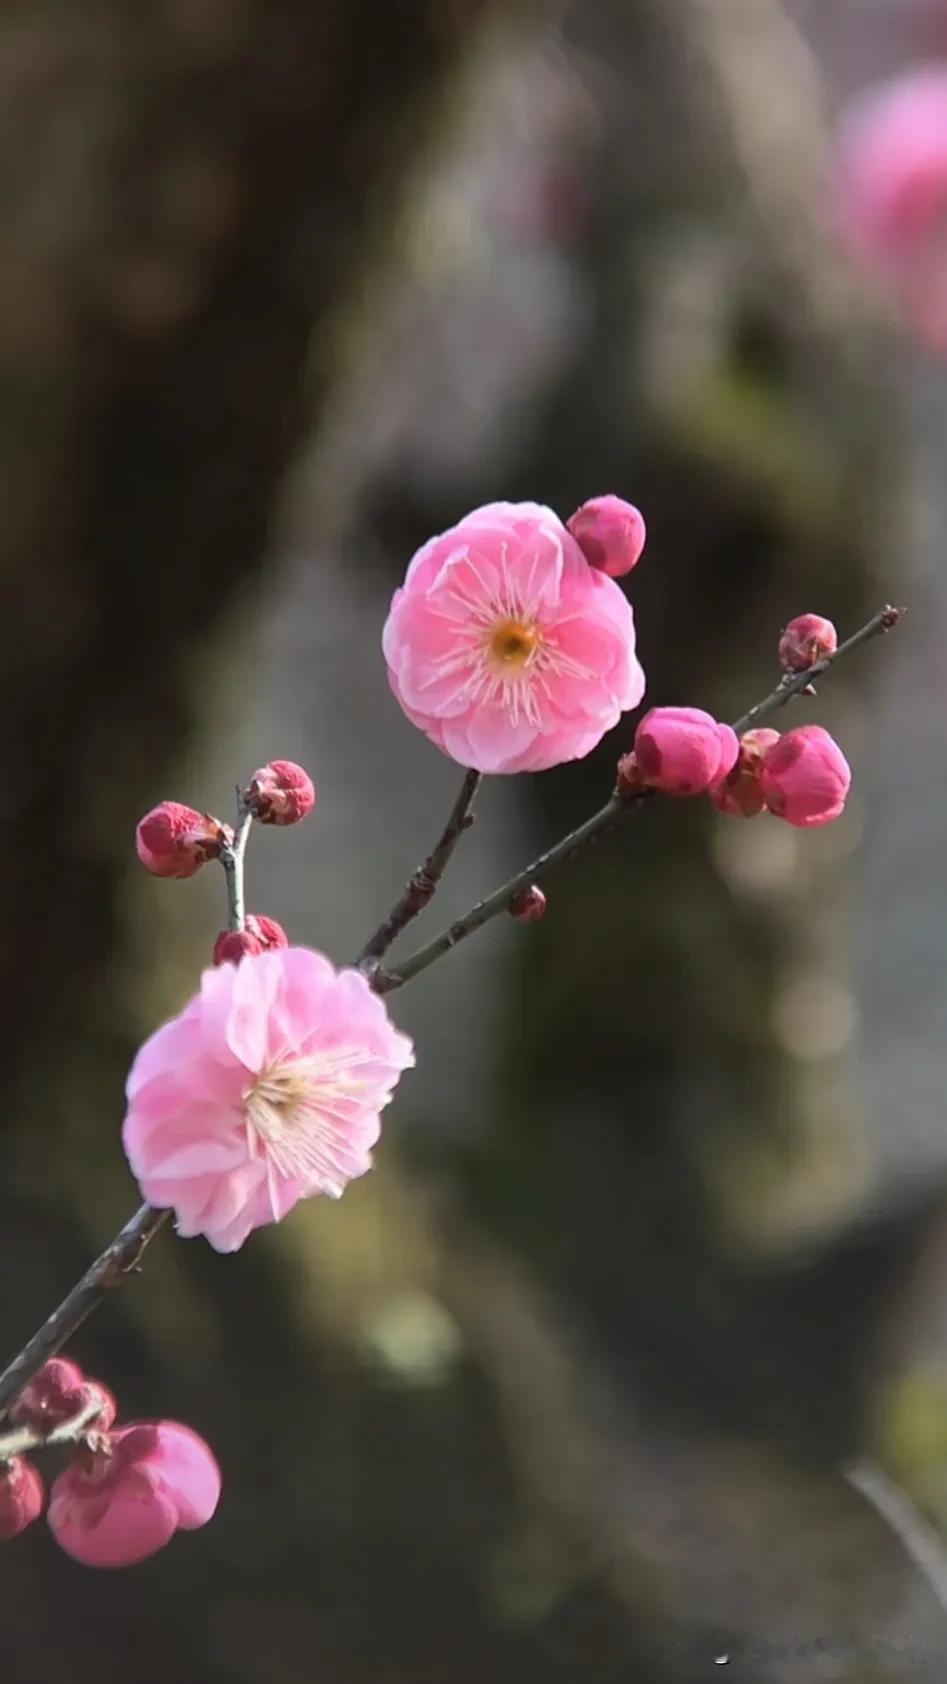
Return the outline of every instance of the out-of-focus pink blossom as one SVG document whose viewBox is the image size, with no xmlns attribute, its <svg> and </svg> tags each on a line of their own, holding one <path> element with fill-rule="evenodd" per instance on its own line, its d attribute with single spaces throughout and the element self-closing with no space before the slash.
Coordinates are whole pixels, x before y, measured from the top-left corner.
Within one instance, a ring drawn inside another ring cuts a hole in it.
<svg viewBox="0 0 947 1684">
<path fill-rule="evenodd" d="M 36 1520 L 42 1511 L 44 1499 L 44 1486 L 40 1474 L 32 1464 L 22 1456 L 12 1456 L 0 1466 L 0 1541 L 9 1541 Z"/>
<path fill-rule="evenodd" d="M 67 1358 L 53 1357 L 31 1379 L 10 1407 L 10 1419 L 15 1425 L 32 1427 L 40 1431 L 49 1431 L 78 1415 L 87 1402 L 86 1379 L 79 1365 Z"/>
<path fill-rule="evenodd" d="M 547 907 L 547 896 L 537 884 L 530 884 L 515 893 L 510 900 L 509 911 L 515 921 L 525 923 L 537 921 L 545 914 Z"/>
<path fill-rule="evenodd" d="M 735 817 L 749 818 L 759 815 L 765 807 L 761 784 L 762 769 L 767 751 L 781 739 L 778 731 L 763 727 L 746 732 L 740 740 L 738 759 L 726 776 L 710 790 L 711 798 L 720 811 Z"/>
<path fill-rule="evenodd" d="M 862 93 L 852 102 L 840 123 L 836 180 L 836 210 L 841 229 L 854 255 L 888 282 L 899 297 L 909 319 L 934 350 L 947 352 L 947 65 L 930 64 L 905 73 Z"/>
<path fill-rule="evenodd" d="M 225 832 L 219 821 L 178 802 L 164 801 L 145 815 L 136 827 L 136 848 L 140 861 L 153 875 L 180 879 L 193 876 L 207 860 L 218 857 Z"/>
<path fill-rule="evenodd" d="M 615 579 L 632 571 L 640 558 L 645 544 L 646 530 L 644 518 L 638 509 L 615 495 L 608 494 L 588 500 L 567 521 L 567 529 L 576 540 L 590 565 Z"/>
<path fill-rule="evenodd" d="M 286 760 L 274 760 L 254 773 L 249 786 L 249 798 L 255 815 L 260 822 L 284 826 L 299 822 L 313 810 L 316 802 L 315 786 L 309 775 L 301 766 Z"/>
<path fill-rule="evenodd" d="M 795 826 L 805 828 L 820 826 L 837 818 L 843 810 L 851 781 L 850 766 L 829 732 L 817 725 L 806 725 L 787 733 L 765 753 L 761 774 L 761 791 L 769 812 Z"/>
<path fill-rule="evenodd" d="M 220 1495 L 220 1470 L 208 1445 L 188 1427 L 170 1421 L 133 1423 L 110 1434 L 94 1434 L 52 1484 L 48 1514 L 49 1525 L 59 1545 L 78 1562 L 95 1567 L 121 1567 L 141 1561 L 164 1547 L 178 1529 L 192 1530 L 205 1525 L 214 1514 Z"/>
<path fill-rule="evenodd" d="M 796 617 L 789 622 L 781 634 L 778 651 L 780 663 L 785 670 L 793 672 L 804 671 L 826 657 L 835 654 L 837 647 L 837 633 L 834 623 L 820 615 L 808 613 Z"/>
<path fill-rule="evenodd" d="M 704 792 L 730 771 L 738 755 L 737 738 L 729 725 L 719 723 L 703 710 L 686 707 L 661 707 L 650 710 L 639 723 L 635 734 L 634 757 L 638 774 L 645 785 L 673 796 L 692 796 Z"/>
<path fill-rule="evenodd" d="M 93 1424 L 98 1430 L 111 1426 L 116 1414 L 116 1402 L 109 1388 L 96 1379 L 88 1379 L 75 1361 L 55 1356 L 47 1362 L 27 1384 L 9 1409 L 10 1421 L 19 1426 L 28 1426 L 44 1434 L 74 1419 L 94 1402 L 100 1406 Z"/>
<path fill-rule="evenodd" d="M 371 1168 L 371 1149 L 380 1134 L 380 1113 L 388 1103 L 402 1071 L 414 1063 L 411 1041 L 393 1027 L 383 1004 L 358 970 L 336 971 L 324 956 L 306 949 L 292 947 L 265 952 L 203 972 L 201 990 L 180 1015 L 157 1031 L 140 1049 L 128 1078 L 123 1143 L 144 1198 L 159 1208 L 173 1207 L 182 1236 L 204 1235 L 219 1252 L 237 1250 L 254 1228 L 282 1219 L 300 1199 L 321 1193 L 339 1197 L 347 1182 Z"/>
<path fill-rule="evenodd" d="M 266 950 L 288 946 L 288 938 L 282 927 L 276 920 L 263 915 L 247 914 L 243 931 L 222 930 L 216 939 L 213 951 L 213 964 L 218 965 L 228 961 L 235 963 L 248 954 L 254 955 Z"/>
<path fill-rule="evenodd" d="M 405 713 L 441 750 L 466 767 L 489 773 L 538 771 L 588 754 L 625 711 L 637 705 L 644 691 L 644 676 L 636 657 L 633 613 L 621 590 L 605 573 L 590 567 L 577 542 L 550 509 L 531 503 L 496 503 L 479 508 L 447 532 L 429 541 L 412 559 L 403 588 L 396 591 L 382 637 L 390 684 Z"/>
</svg>

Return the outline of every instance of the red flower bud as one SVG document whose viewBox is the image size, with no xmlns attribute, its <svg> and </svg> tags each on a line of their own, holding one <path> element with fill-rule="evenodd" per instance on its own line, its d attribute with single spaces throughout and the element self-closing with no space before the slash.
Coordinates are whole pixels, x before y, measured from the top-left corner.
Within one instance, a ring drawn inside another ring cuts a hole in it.
<svg viewBox="0 0 947 1684">
<path fill-rule="evenodd" d="M 11 1422 L 46 1432 L 74 1418 L 88 1402 L 85 1375 L 77 1364 L 66 1358 L 56 1357 L 49 1360 L 28 1383 L 11 1406 L 9 1412 Z"/>
<path fill-rule="evenodd" d="M 791 620 L 782 633 L 779 644 L 779 658 L 781 666 L 787 671 L 794 672 L 804 671 L 826 657 L 834 654 L 837 648 L 837 634 L 835 626 L 830 620 L 815 614 L 804 614 Z"/>
<path fill-rule="evenodd" d="M 245 955 L 255 955 L 269 949 L 288 947 L 288 937 L 280 924 L 275 920 L 264 915 L 247 914 L 243 931 L 222 931 L 216 939 L 213 951 L 213 962 L 215 966 L 227 962 L 238 963 Z"/>
<path fill-rule="evenodd" d="M 12 1539 L 38 1518 L 42 1511 L 44 1500 L 44 1486 L 40 1474 L 32 1464 L 21 1456 L 14 1456 L 0 1465 L 0 1540 L 5 1541 Z"/>
<path fill-rule="evenodd" d="M 807 725 L 785 734 L 765 755 L 761 776 L 761 787 L 765 803 L 770 812 L 795 826 L 805 828 L 820 826 L 837 818 L 843 810 L 851 781 L 851 772 L 846 759 L 830 734 L 819 725 Z"/>
<path fill-rule="evenodd" d="M 257 955 L 263 951 L 262 942 L 248 930 L 238 931 L 227 930 L 219 933 L 213 948 L 213 965 L 218 966 L 226 962 L 238 964 L 243 957 Z"/>
<path fill-rule="evenodd" d="M 535 884 L 530 884 L 516 892 L 511 898 L 508 909 L 514 920 L 524 923 L 535 922 L 543 916 L 547 908 L 547 898 L 543 891 Z"/>
<path fill-rule="evenodd" d="M 645 545 L 646 533 L 644 518 L 637 508 L 611 493 L 587 501 L 566 521 L 567 528 L 580 547 L 590 566 L 614 578 L 627 574 L 636 566 Z"/>
<path fill-rule="evenodd" d="M 207 860 L 218 857 L 222 842 L 227 839 L 226 828 L 216 819 L 177 802 L 164 801 L 139 820 L 136 832 L 136 849 L 142 864 L 153 874 L 160 877 L 185 878 L 193 876 Z"/>
<path fill-rule="evenodd" d="M 284 760 L 275 760 L 255 772 L 248 788 L 248 798 L 254 814 L 260 822 L 281 825 L 296 823 L 306 817 L 315 806 L 316 794 L 312 780 L 303 768 L 292 762 Z"/>
<path fill-rule="evenodd" d="M 637 772 L 645 784 L 672 796 L 691 796 L 707 790 L 729 772 L 737 758 L 739 745 L 730 726 L 719 723 L 703 710 L 683 706 L 651 709 L 638 724 L 635 739 Z"/>
<path fill-rule="evenodd" d="M 761 776 L 764 759 L 769 748 L 780 740 L 780 732 L 767 728 L 759 728 L 745 733 L 741 740 L 738 760 L 726 777 L 710 790 L 711 799 L 721 812 L 737 817 L 754 817 L 763 811 L 765 806 L 761 785 Z"/>
</svg>

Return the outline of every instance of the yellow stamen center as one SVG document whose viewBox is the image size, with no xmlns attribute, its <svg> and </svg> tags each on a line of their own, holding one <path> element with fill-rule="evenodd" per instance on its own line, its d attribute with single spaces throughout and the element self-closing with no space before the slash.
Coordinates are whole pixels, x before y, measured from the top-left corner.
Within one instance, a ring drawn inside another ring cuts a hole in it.
<svg viewBox="0 0 947 1684">
<path fill-rule="evenodd" d="M 507 667 L 520 668 L 525 665 L 539 641 L 538 632 L 533 628 L 519 621 L 506 621 L 494 630 L 490 639 L 490 653 L 496 661 Z"/>
</svg>

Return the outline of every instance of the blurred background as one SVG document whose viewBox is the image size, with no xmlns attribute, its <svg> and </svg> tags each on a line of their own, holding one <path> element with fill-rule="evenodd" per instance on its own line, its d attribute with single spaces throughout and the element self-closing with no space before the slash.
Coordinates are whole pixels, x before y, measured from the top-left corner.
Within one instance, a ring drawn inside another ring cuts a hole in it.
<svg viewBox="0 0 947 1684">
<path fill-rule="evenodd" d="M 645 510 L 650 544 L 631 584 L 651 702 L 694 702 L 731 717 L 772 687 L 779 627 L 811 609 L 850 631 L 889 598 L 912 609 L 898 636 L 854 656 L 796 716 L 828 724 L 855 765 L 855 791 L 843 821 L 817 834 L 718 818 L 707 803 L 659 805 L 549 883 L 550 914 L 534 929 L 499 920 L 391 1002 L 420 1054 L 390 1113 L 376 1171 L 336 1205 L 314 1200 L 230 1259 L 162 1233 L 141 1276 L 84 1328 L 72 1351 L 117 1391 L 125 1414 L 180 1417 L 208 1437 L 224 1466 L 225 1496 L 215 1523 L 119 1578 L 75 1567 L 37 1526 L 3 1553 L 0 1587 L 7 1675 L 16 1684 L 167 1684 L 587 1684 L 882 1684 L 947 1669 L 947 1117 L 947 753 L 944 366 L 841 250 L 826 210 L 837 112 L 863 85 L 947 52 L 947 4 L 931 0 L 8 0 L 0 15 L 0 673 L 5 767 L 0 1339 L 11 1356 L 137 1202 L 119 1144 L 125 1072 L 138 1042 L 189 996 L 224 918 L 219 875 L 171 885 L 144 876 L 132 854 L 135 818 L 166 795 L 230 816 L 233 785 L 274 754 L 302 761 L 321 800 L 307 826 L 252 838 L 248 902 L 341 963 L 355 954 L 438 831 L 460 776 L 404 719 L 388 692 L 378 641 L 389 598 L 416 546 L 481 501 L 531 498 L 567 514 L 589 495 L 614 490 Z M 585 762 L 536 778 L 491 781 L 426 928 L 432 930 L 602 801 L 628 725 Z M 845 1470 L 883 1469 L 929 1543 L 926 1573 Z"/>
</svg>

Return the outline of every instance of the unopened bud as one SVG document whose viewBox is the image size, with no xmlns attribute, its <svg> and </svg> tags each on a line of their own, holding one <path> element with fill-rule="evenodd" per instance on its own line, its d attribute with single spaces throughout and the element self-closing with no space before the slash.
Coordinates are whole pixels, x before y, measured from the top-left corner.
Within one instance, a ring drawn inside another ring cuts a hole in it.
<svg viewBox="0 0 947 1684">
<path fill-rule="evenodd" d="M 218 966 L 225 962 L 238 963 L 245 956 L 258 954 L 269 949 L 288 947 L 288 938 L 282 927 L 276 920 L 263 915 L 247 914 L 244 928 L 240 931 L 221 931 L 216 940 L 213 951 L 213 963 Z"/>
<path fill-rule="evenodd" d="M 738 747 L 736 736 L 729 725 L 718 723 L 712 716 L 700 709 L 684 707 L 663 707 L 650 710 L 639 723 L 635 737 L 636 770 L 646 785 L 673 796 L 693 796 L 708 790 L 730 771 L 737 759 Z"/>
<path fill-rule="evenodd" d="M 737 761 L 725 778 L 710 790 L 711 799 L 720 811 L 731 816 L 748 818 L 756 816 L 764 810 L 765 804 L 761 786 L 761 775 L 764 759 L 768 749 L 780 739 L 780 732 L 767 728 L 760 728 L 746 732 L 740 740 L 740 751 Z"/>
<path fill-rule="evenodd" d="M 547 908 L 547 898 L 543 891 L 535 884 L 531 884 L 515 892 L 510 900 L 508 910 L 515 921 L 526 923 L 537 921 L 543 916 Z"/>
<path fill-rule="evenodd" d="M 0 1465 L 0 1540 L 5 1541 L 12 1539 L 38 1518 L 42 1511 L 44 1500 L 44 1487 L 40 1474 L 32 1464 L 21 1456 L 13 1456 Z"/>
<path fill-rule="evenodd" d="M 761 787 L 765 803 L 770 812 L 796 827 L 807 828 L 824 825 L 839 817 L 844 808 L 851 781 L 851 773 L 847 760 L 829 733 L 819 725 L 807 725 L 785 734 L 765 755 L 761 776 Z"/>
<path fill-rule="evenodd" d="M 578 544 L 590 566 L 614 578 L 627 574 L 636 566 L 645 545 L 646 531 L 644 518 L 636 507 L 611 493 L 586 501 L 567 521 L 567 528 Z"/>
<path fill-rule="evenodd" d="M 49 1431 L 75 1417 L 88 1401 L 85 1375 L 77 1364 L 66 1358 L 56 1357 L 49 1360 L 27 1384 L 11 1406 L 9 1412 L 10 1420 L 18 1426 L 29 1426 L 41 1432 Z"/>
<path fill-rule="evenodd" d="M 784 670 L 792 672 L 803 672 L 826 657 L 836 654 L 838 642 L 836 628 L 831 621 L 821 616 L 809 613 L 797 617 L 790 621 L 782 633 L 779 644 L 779 661 Z"/>
<path fill-rule="evenodd" d="M 142 864 L 155 876 L 184 879 L 193 876 L 206 861 L 218 857 L 222 843 L 227 840 L 227 829 L 216 819 L 177 802 L 164 801 L 140 819 L 136 831 L 136 849 Z"/>
<path fill-rule="evenodd" d="M 315 806 L 316 794 L 312 780 L 302 767 L 287 760 L 274 760 L 254 773 L 247 792 L 249 804 L 259 822 L 280 825 L 294 824 L 305 818 Z"/>
</svg>

